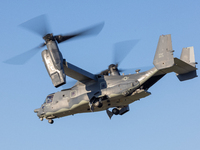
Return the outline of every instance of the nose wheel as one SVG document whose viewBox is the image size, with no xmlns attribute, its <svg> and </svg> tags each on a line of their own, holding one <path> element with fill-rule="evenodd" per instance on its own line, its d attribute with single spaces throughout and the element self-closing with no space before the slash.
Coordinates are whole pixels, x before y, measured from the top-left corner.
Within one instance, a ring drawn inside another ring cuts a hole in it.
<svg viewBox="0 0 200 150">
<path fill-rule="evenodd" d="M 47 121 L 51 124 L 53 124 L 55 122 L 51 119 L 50 119 Z"/>
</svg>

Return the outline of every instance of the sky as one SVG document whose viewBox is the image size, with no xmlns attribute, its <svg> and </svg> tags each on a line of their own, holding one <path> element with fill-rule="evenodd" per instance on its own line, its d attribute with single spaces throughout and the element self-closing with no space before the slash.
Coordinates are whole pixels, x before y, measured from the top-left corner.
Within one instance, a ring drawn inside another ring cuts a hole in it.
<svg viewBox="0 0 200 150">
<path fill-rule="evenodd" d="M 86 113 L 55 119 L 53 125 L 49 124 L 47 120 L 41 121 L 33 111 L 41 106 L 47 95 L 62 90 L 62 88 L 55 88 L 50 79 L 43 63 L 41 55 L 42 49 L 29 61 L 23 65 L 11 65 L 3 63 L 3 61 L 34 48 L 43 42 L 43 39 L 38 35 L 19 27 L 20 24 L 30 19 L 43 14 L 47 14 L 51 30 L 55 34 L 63 34 L 68 33 L 82 29 L 104 21 L 105 25 L 101 32 L 96 36 L 73 40 L 60 44 L 59 47 L 65 59 L 69 62 L 92 73 L 97 73 L 107 68 L 113 61 L 113 46 L 115 43 L 127 40 L 140 40 L 137 44 L 120 65 L 120 68 L 137 68 L 148 66 L 153 66 L 153 60 L 158 40 L 160 35 L 171 34 L 172 38 L 172 46 L 175 51 L 173 56 L 179 58 L 183 47 L 194 46 L 196 62 L 200 62 L 200 1 L 196 0 L 145 0 L 136 1 L 130 0 L 63 0 L 58 1 L 46 0 L 42 0 L 27 1 L 23 0 L 13 1 L 9 0 L 5 1 L 1 0 L 0 11 L 1 46 L 0 65 L 1 70 L 0 87 L 0 91 L 1 95 L 0 100 L 1 121 L 0 130 L 0 147 L 4 150 L 39 150 L 72 149 L 76 150 L 85 149 L 89 150 L 116 149 L 159 150 L 186 150 L 190 149 L 195 150 L 200 150 L 200 107 L 199 88 L 200 78 L 198 77 L 191 80 L 180 82 L 174 73 L 168 74 L 148 90 L 152 95 L 130 104 L 130 111 L 121 116 L 115 116 L 110 120 L 105 111 L 93 113 Z M 67 82 L 71 83 L 71 78 L 67 78 Z"/>
</svg>

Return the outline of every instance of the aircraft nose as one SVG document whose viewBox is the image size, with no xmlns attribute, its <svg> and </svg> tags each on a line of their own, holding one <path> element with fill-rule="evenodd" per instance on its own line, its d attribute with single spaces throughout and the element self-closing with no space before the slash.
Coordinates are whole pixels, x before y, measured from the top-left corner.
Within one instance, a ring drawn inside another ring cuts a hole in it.
<svg viewBox="0 0 200 150">
<path fill-rule="evenodd" d="M 39 120 L 43 120 L 43 118 L 45 113 L 40 109 L 42 108 L 37 108 L 39 109 L 35 109 L 34 112 L 38 114 L 36 115 L 41 119 Z"/>
<path fill-rule="evenodd" d="M 41 117 L 41 113 L 40 108 L 36 109 L 33 111 L 38 114 L 36 115 L 40 118 Z"/>
<path fill-rule="evenodd" d="M 35 109 L 34 112 L 37 113 L 39 112 L 39 109 Z"/>
<path fill-rule="evenodd" d="M 44 118 L 44 114 L 45 114 L 43 111 L 42 113 L 40 108 L 36 109 L 33 111 L 38 114 L 37 115 L 42 122 Z"/>
</svg>

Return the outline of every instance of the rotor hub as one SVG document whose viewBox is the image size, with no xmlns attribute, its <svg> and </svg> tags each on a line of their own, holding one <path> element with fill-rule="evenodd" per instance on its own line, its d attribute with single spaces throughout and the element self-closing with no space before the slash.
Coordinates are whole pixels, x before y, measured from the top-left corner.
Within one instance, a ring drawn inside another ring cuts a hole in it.
<svg viewBox="0 0 200 150">
<path fill-rule="evenodd" d="M 113 64 L 109 65 L 109 70 L 117 70 L 118 65 L 117 64 L 115 65 L 116 64 Z"/>
<path fill-rule="evenodd" d="M 46 42 L 54 40 L 54 37 L 52 33 L 50 34 L 48 34 L 43 37 L 43 38 Z"/>
</svg>

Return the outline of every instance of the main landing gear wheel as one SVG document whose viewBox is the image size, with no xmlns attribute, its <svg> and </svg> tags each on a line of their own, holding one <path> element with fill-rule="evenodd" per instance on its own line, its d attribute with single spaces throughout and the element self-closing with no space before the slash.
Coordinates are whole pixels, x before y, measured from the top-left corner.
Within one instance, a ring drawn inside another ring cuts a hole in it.
<svg viewBox="0 0 200 150">
<path fill-rule="evenodd" d="M 103 106 L 102 102 L 98 101 L 94 103 L 95 106 L 99 108 L 101 108 Z"/>
<path fill-rule="evenodd" d="M 53 124 L 55 122 L 51 119 L 50 119 L 47 121 L 51 124 Z"/>
<path fill-rule="evenodd" d="M 119 110 L 116 108 L 115 107 L 112 111 L 113 114 L 118 115 L 119 114 Z"/>
</svg>

